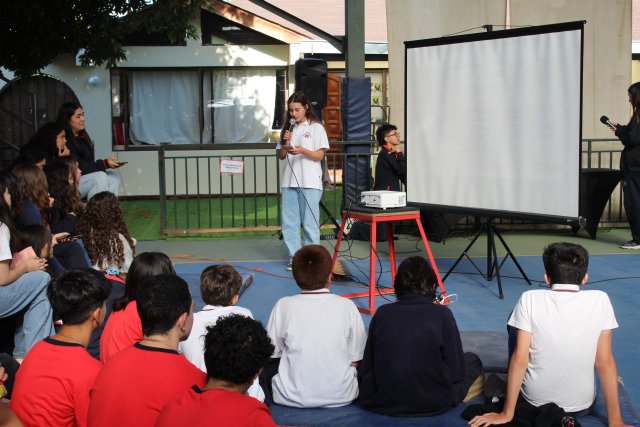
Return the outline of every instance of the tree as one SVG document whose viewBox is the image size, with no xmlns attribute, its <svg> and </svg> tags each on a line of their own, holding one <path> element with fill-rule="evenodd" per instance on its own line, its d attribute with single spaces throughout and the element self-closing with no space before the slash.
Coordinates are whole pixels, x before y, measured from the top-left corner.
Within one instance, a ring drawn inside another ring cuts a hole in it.
<svg viewBox="0 0 640 427">
<path fill-rule="evenodd" d="M 188 38 L 197 39 L 197 30 L 190 22 L 205 0 L 31 0 L 25 1 L 11 0 L 4 3 L 0 15 L 0 66 L 15 72 L 17 76 L 27 77 L 36 73 L 61 56 L 68 54 L 75 55 L 81 49 L 85 49 L 80 59 L 83 65 L 95 64 L 110 67 L 126 57 L 121 42 L 130 34 L 143 32 L 164 34 L 172 43 Z"/>
</svg>

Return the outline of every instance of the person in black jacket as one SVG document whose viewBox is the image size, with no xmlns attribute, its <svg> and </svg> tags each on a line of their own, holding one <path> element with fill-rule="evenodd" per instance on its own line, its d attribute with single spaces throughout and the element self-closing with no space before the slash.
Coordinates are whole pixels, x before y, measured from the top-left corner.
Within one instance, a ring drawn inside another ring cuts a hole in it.
<svg viewBox="0 0 640 427">
<path fill-rule="evenodd" d="M 381 148 L 378 154 L 375 168 L 374 183 L 374 190 L 401 191 L 400 183 L 406 185 L 406 158 L 402 151 L 400 134 L 397 130 L 397 127 L 391 124 L 384 124 L 377 129 L 376 134 L 376 138 Z M 345 231 L 352 239 L 370 241 L 370 225 L 361 221 L 356 221 L 351 224 L 346 224 Z M 377 241 L 387 241 L 387 225 L 384 223 L 379 223 L 377 227 Z"/>
<path fill-rule="evenodd" d="M 622 175 L 622 184 L 625 212 L 631 229 L 632 239 L 628 242 L 620 245 L 620 248 L 640 250 L 640 82 L 636 82 L 629 87 L 628 91 L 629 101 L 632 104 L 633 114 L 628 124 L 624 125 L 615 124 L 615 134 L 620 140 L 624 147 L 621 155 L 620 164 L 620 168 Z"/>
<path fill-rule="evenodd" d="M 436 415 L 444 412 L 463 401 L 473 383 L 482 372 L 482 363 L 475 353 L 464 353 L 458 328 L 453 314 L 448 307 L 435 303 L 437 283 L 435 272 L 423 257 L 416 256 L 405 259 L 399 266 L 394 285 L 398 301 L 379 307 L 371 321 L 363 358 L 358 368 L 359 383 L 359 402 L 365 409 L 385 415 L 411 417 Z"/>
<path fill-rule="evenodd" d="M 400 135 L 396 126 L 390 124 L 386 124 L 379 127 L 376 133 L 377 140 L 381 148 L 379 152 L 375 169 L 374 184 L 374 190 L 401 191 L 400 182 L 406 185 L 406 158 L 402 151 Z"/>
<path fill-rule="evenodd" d="M 95 146 L 85 128 L 85 121 L 84 110 L 80 104 L 72 102 L 66 102 L 59 108 L 58 117 L 58 124 L 65 128 L 66 139 L 70 154 L 78 163 L 82 174 L 79 183 L 79 189 L 82 197 L 88 200 L 98 193 L 104 191 L 109 191 L 118 196 L 120 184 L 120 175 L 112 170 L 120 167 L 124 164 L 119 162 L 116 156 L 105 159 L 95 159 Z"/>
</svg>

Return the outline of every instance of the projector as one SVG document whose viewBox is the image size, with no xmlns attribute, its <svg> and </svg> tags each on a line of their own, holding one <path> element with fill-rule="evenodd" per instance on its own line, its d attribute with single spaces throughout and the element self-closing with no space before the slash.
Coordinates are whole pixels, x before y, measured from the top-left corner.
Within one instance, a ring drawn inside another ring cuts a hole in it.
<svg viewBox="0 0 640 427">
<path fill-rule="evenodd" d="M 365 191 L 361 193 L 361 201 L 366 207 L 386 209 L 388 208 L 405 207 L 406 205 L 406 192 L 390 191 Z"/>
</svg>

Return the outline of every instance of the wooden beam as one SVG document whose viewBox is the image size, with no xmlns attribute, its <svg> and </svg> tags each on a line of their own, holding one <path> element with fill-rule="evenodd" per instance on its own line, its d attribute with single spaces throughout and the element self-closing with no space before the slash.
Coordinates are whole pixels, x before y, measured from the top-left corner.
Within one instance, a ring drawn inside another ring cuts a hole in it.
<svg viewBox="0 0 640 427">
<path fill-rule="evenodd" d="M 209 11 L 236 23 L 286 43 L 291 44 L 299 43 L 304 40 L 309 40 L 306 36 L 253 14 L 245 10 L 219 0 L 214 0 L 205 3 L 204 8 Z"/>
</svg>

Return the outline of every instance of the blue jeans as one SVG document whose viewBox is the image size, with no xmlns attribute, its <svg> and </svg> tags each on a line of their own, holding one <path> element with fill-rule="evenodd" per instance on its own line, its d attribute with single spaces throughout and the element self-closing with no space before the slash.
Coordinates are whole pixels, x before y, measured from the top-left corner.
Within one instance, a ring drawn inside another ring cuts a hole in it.
<svg viewBox="0 0 640 427">
<path fill-rule="evenodd" d="M 120 176 L 115 170 L 106 170 L 106 172 L 96 172 L 84 175 L 81 176 L 78 186 L 82 198 L 86 197 L 88 201 L 96 194 L 104 191 L 108 191 L 118 196 L 121 181 Z"/>
<path fill-rule="evenodd" d="M 52 317 L 52 309 L 48 300 L 46 292 L 50 279 L 49 274 L 43 271 L 34 271 L 36 272 L 25 273 L 12 283 L 0 287 L 0 318 L 10 316 L 24 311 L 24 317 L 19 321 L 15 333 L 14 341 L 15 345 L 14 357 L 24 357 L 29 350 L 40 340 L 54 334 L 54 329 Z"/>
<path fill-rule="evenodd" d="M 281 191 L 282 217 L 282 232 L 284 241 L 288 249 L 290 259 L 302 245 L 300 231 L 301 224 L 304 230 L 304 244 L 318 244 L 320 240 L 319 215 L 319 204 L 322 194 L 322 190 L 305 188 L 291 187 L 283 187 Z"/>
</svg>

